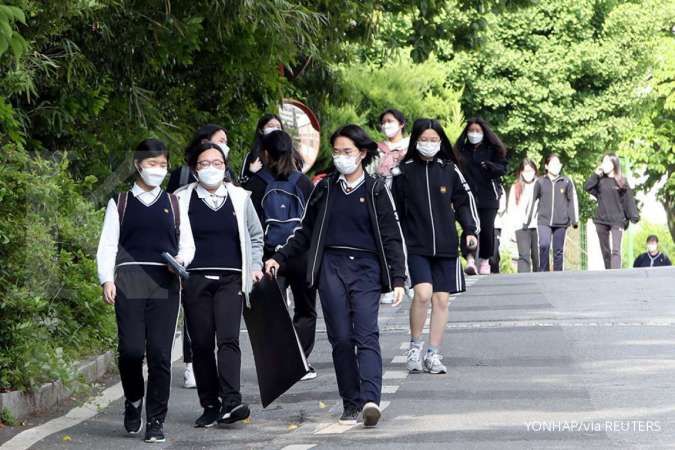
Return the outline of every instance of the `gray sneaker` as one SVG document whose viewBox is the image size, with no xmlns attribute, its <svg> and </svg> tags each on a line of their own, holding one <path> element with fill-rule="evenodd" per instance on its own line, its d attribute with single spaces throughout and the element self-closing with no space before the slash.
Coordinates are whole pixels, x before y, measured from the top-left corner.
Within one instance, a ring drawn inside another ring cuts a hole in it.
<svg viewBox="0 0 675 450">
<path fill-rule="evenodd" d="M 441 362 L 443 356 L 438 353 L 434 352 L 427 352 L 427 353 L 424 359 L 424 370 L 429 373 L 434 374 L 443 374 L 447 373 L 447 368 Z"/>
<path fill-rule="evenodd" d="M 422 345 L 419 346 L 411 345 L 408 351 L 407 356 L 407 366 L 409 373 L 419 373 L 423 371 L 423 368 L 421 355 L 422 349 Z"/>
</svg>

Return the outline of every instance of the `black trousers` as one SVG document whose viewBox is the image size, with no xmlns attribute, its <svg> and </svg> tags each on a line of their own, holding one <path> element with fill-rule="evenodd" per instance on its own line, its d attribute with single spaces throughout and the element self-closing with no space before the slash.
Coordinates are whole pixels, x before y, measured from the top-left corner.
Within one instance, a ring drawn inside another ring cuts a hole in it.
<svg viewBox="0 0 675 450">
<path fill-rule="evenodd" d="M 621 269 L 621 248 L 623 232 L 624 230 L 622 226 L 616 225 L 608 225 L 595 223 L 595 225 L 600 245 L 604 263 L 605 269 Z"/>
<path fill-rule="evenodd" d="M 125 398 L 133 403 L 143 398 L 145 389 L 142 369 L 144 357 L 147 351 L 148 379 L 146 401 L 146 413 L 148 420 L 158 419 L 163 422 L 166 416 L 170 392 L 171 374 L 171 354 L 180 302 L 180 283 L 177 276 L 171 273 L 164 266 L 123 266 L 117 270 L 115 282 L 117 293 L 115 308 L 118 331 L 119 370 Z"/>
<path fill-rule="evenodd" d="M 184 363 L 192 363 L 193 361 L 190 336 L 187 328 L 187 324 L 184 317 L 183 330 L 183 359 Z"/>
<path fill-rule="evenodd" d="M 549 256 L 551 244 L 553 245 L 553 253 L 554 271 L 562 271 L 564 268 L 564 248 L 566 233 L 566 227 L 552 227 L 545 225 L 538 225 L 539 250 L 540 268 L 540 272 L 546 272 L 550 270 Z"/>
<path fill-rule="evenodd" d="M 538 233 L 536 228 L 530 228 L 526 230 L 516 230 L 516 239 L 518 251 L 518 273 L 537 272 L 539 269 L 539 250 Z"/>
<path fill-rule="evenodd" d="M 478 209 L 478 214 L 480 221 L 480 232 L 478 238 L 478 257 L 484 259 L 488 259 L 488 260 L 494 256 L 495 248 L 495 230 L 494 225 L 498 209 Z M 476 251 L 468 249 L 466 245 L 466 233 L 463 231 L 461 238 L 460 246 L 462 254 L 465 258 L 470 255 L 475 255 Z"/>
<path fill-rule="evenodd" d="M 332 356 L 335 369 L 339 393 L 345 406 L 350 405 L 360 409 L 366 402 L 380 403 L 382 382 L 382 360 L 379 339 L 378 315 L 381 290 L 380 265 L 376 256 L 359 252 L 348 253 L 328 250 L 324 255 L 320 273 L 319 286 L 320 298 L 327 330 L 327 335 L 332 347 Z"/>
<path fill-rule="evenodd" d="M 241 272 L 225 272 L 217 275 L 218 279 L 210 279 L 205 275 L 193 273 L 186 282 L 183 303 L 188 329 L 191 339 L 193 358 L 193 366 L 200 403 L 203 407 L 220 405 L 233 406 L 241 404 L 240 384 L 241 356 L 239 337 L 243 304 L 243 297 L 241 293 Z M 217 343 L 217 361 L 214 351 Z"/>
<path fill-rule="evenodd" d="M 289 285 L 293 294 L 294 306 L 293 322 L 301 344 L 306 357 L 308 357 L 313 349 L 315 343 L 316 323 L 317 319 L 316 306 L 316 289 L 310 288 L 307 279 L 307 258 L 305 254 L 304 256 L 289 259 L 280 269 L 278 276 L 278 281 L 284 296 Z M 269 259 L 273 254 L 273 252 L 265 252 L 264 260 Z"/>
<path fill-rule="evenodd" d="M 501 234 L 502 230 L 495 228 L 494 237 L 494 243 L 493 247 L 494 251 L 492 256 L 489 258 L 489 262 L 491 270 L 491 273 L 500 273 L 500 267 L 501 257 L 499 249 L 500 248 Z"/>
</svg>

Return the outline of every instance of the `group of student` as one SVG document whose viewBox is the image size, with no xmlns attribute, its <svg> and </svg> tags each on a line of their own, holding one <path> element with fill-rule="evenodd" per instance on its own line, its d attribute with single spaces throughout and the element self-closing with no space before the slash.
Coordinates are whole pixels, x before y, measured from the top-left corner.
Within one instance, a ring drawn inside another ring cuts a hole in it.
<svg viewBox="0 0 675 450">
<path fill-rule="evenodd" d="M 146 442 L 163 442 L 171 378 L 171 351 L 180 305 L 184 308 L 187 345 L 202 413 L 195 421 L 196 428 L 248 419 L 250 412 L 240 393 L 241 355 L 239 341 L 241 317 L 254 284 L 266 276 L 276 276 L 283 290 L 290 285 L 294 300 L 294 325 L 306 358 L 314 348 L 317 291 L 321 302 L 343 409 L 339 422 L 354 425 L 361 416 L 365 427 L 375 427 L 381 416 L 382 359 L 379 341 L 378 314 L 381 301 L 398 306 L 411 286 L 414 293 L 410 310 L 410 346 L 406 363 L 410 372 L 447 373 L 440 350 L 447 321 L 449 295 L 466 290 L 464 274 L 489 274 L 496 241 L 495 224 L 503 194 L 501 179 L 507 172 L 507 149 L 487 123 L 479 118 L 469 120 L 454 146 L 437 119 L 417 119 L 405 137 L 406 120 L 401 112 L 390 108 L 378 118 L 386 139 L 378 144 L 359 125 L 344 125 L 330 136 L 334 169 L 311 182 L 301 171 L 302 162 L 278 115 L 265 115 L 258 123 L 254 144 L 236 184 L 228 159 L 227 130 L 214 124 L 201 127 L 185 151 L 185 165 L 172 171 L 166 192 L 161 186 L 168 173 L 168 150 L 162 142 L 150 138 L 138 144 L 133 160 L 137 175 L 132 188 L 109 200 L 96 259 L 105 302 L 114 304 L 118 328 L 119 369 L 125 396 L 124 426 L 128 433 L 139 433 L 143 427 L 142 407 L 146 405 Z M 517 210 L 523 226 L 517 233 L 525 267 L 539 255 L 539 268 L 547 268 L 548 251 L 542 248 L 553 240 L 555 269 L 562 269 L 562 248 L 566 228 L 579 222 L 573 181 L 562 175 L 560 157 L 550 154 L 545 161 L 546 175 L 537 179 L 537 165 L 524 159 L 508 206 Z M 616 164 L 611 170 L 604 170 L 588 181 L 587 188 L 601 199 L 607 195 L 627 195 L 628 189 L 607 192 L 611 182 L 623 182 Z M 161 254 L 169 253 L 191 276 L 182 282 Z M 429 345 L 424 351 L 423 332 L 429 304 L 431 308 Z M 146 353 L 148 365 L 147 391 L 144 387 L 142 366 Z M 316 378 L 316 372 L 311 368 L 304 379 Z M 610 236 L 614 231 L 613 223 L 607 223 Z M 464 271 L 459 256 L 467 260 Z"/>
</svg>

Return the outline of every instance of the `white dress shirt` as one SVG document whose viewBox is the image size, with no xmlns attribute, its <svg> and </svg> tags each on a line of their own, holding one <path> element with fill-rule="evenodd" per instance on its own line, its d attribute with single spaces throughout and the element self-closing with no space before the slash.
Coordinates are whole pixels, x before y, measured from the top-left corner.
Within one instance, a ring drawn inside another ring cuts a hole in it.
<svg viewBox="0 0 675 450">
<path fill-rule="evenodd" d="M 203 200 L 210 208 L 214 210 L 218 210 L 224 203 L 227 198 L 228 193 L 226 188 L 222 183 L 215 192 L 212 193 L 210 192 L 200 184 L 198 184 L 195 190 L 199 198 Z"/>
<path fill-rule="evenodd" d="M 343 190 L 347 194 L 349 194 L 358 188 L 365 180 L 365 172 L 363 172 L 360 177 L 352 182 L 349 182 L 344 175 L 341 174 L 338 180 Z"/>
<path fill-rule="evenodd" d="M 97 265 L 99 281 L 102 284 L 109 281 L 114 281 L 115 265 L 119 242 L 120 228 L 119 215 L 115 198 L 110 200 L 107 205 L 104 221 L 97 252 Z M 184 266 L 188 265 L 194 257 L 195 247 L 187 211 L 180 209 L 180 237 L 177 257 L 182 259 Z M 147 207 L 154 204 L 163 191 L 160 187 L 156 187 L 150 191 L 143 190 L 136 182 L 131 190 L 131 194 Z"/>
</svg>

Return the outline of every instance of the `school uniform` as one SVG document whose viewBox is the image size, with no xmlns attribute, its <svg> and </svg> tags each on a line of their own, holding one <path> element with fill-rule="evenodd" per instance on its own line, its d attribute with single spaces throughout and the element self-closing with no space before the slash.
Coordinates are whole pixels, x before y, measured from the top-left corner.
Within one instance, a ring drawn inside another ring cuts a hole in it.
<svg viewBox="0 0 675 450">
<path fill-rule="evenodd" d="M 584 185 L 585 190 L 598 200 L 597 208 L 593 219 L 598 236 L 604 263 L 606 269 L 621 269 L 621 244 L 624 230 L 628 228 L 629 222 L 637 223 L 639 219 L 639 213 L 631 189 L 627 187 L 621 188 L 614 178 L 593 173 Z"/>
<path fill-rule="evenodd" d="M 481 259 L 488 259 L 494 255 L 495 231 L 494 224 L 499 207 L 500 198 L 503 194 L 503 189 L 500 178 L 506 174 L 507 162 L 505 158 L 500 157 L 497 149 L 483 141 L 476 149 L 473 145 L 466 145 L 461 150 L 462 165 L 461 169 L 475 198 L 480 225 L 478 254 Z M 470 252 L 465 247 L 463 251 L 466 257 Z"/>
<path fill-rule="evenodd" d="M 632 267 L 637 268 L 658 267 L 671 266 L 672 264 L 669 258 L 664 253 L 658 252 L 655 256 L 648 252 L 644 252 L 636 258 Z"/>
<path fill-rule="evenodd" d="M 317 312 L 316 314 L 316 289 L 309 286 L 306 277 L 308 259 L 306 253 L 288 261 L 278 274 L 278 280 L 282 291 L 285 292 L 287 287 L 290 286 L 293 296 L 294 309 L 293 322 L 305 355 L 308 358 L 315 344 Z M 252 176 L 242 187 L 251 192 L 251 198 L 261 223 L 264 221 L 264 211 L 262 205 L 268 183 L 260 176 Z M 314 187 L 310 180 L 304 174 L 298 180 L 297 187 L 305 199 L 309 198 Z M 275 253 L 274 249 L 265 247 L 263 261 L 271 258 Z"/>
<path fill-rule="evenodd" d="M 399 166 L 400 174 L 394 177 L 393 192 L 406 243 L 408 263 L 412 285 L 423 283 L 432 283 L 434 292 L 457 293 L 465 290 L 464 278 L 458 253 L 459 241 L 455 226 L 455 220 L 459 221 L 465 233 L 477 236 L 480 232 L 480 224 L 475 200 L 464 176 L 452 162 L 437 158 L 427 161 L 415 156 Z"/>
<path fill-rule="evenodd" d="M 143 360 L 147 351 L 148 377 L 146 412 L 148 422 L 155 420 L 163 422 L 166 415 L 170 390 L 171 372 L 171 353 L 180 301 L 180 282 L 177 276 L 169 271 L 161 256 L 164 251 L 177 256 L 189 265 L 194 255 L 194 244 L 189 222 L 184 210 L 176 211 L 168 194 L 158 187 L 147 193 L 135 183 L 130 192 L 121 194 L 126 200 L 121 219 L 116 199 L 110 199 L 107 208 L 97 254 L 98 277 L 101 284 L 111 281 L 115 283 L 117 290 L 115 309 L 118 331 L 119 370 L 125 397 L 130 402 L 136 402 L 144 398 Z"/>
<path fill-rule="evenodd" d="M 522 190 L 518 199 L 516 199 L 516 184 L 511 187 L 508 200 L 507 213 L 509 217 L 509 221 L 515 226 L 515 235 L 518 252 L 518 259 L 517 263 L 518 273 L 537 272 L 539 269 L 539 243 L 537 227 L 537 204 L 532 205 L 535 179 L 530 184 L 521 180 L 516 183 L 522 183 Z M 531 206 L 534 211 L 532 217 L 528 219 L 528 211 Z"/>
<path fill-rule="evenodd" d="M 560 175 L 553 179 L 547 175 L 537 179 L 534 185 L 531 202 L 528 209 L 527 220 L 522 224 L 522 229 L 526 229 L 532 219 L 536 206 L 539 248 L 540 271 L 549 271 L 550 267 L 549 256 L 550 248 L 552 243 L 554 254 L 554 271 L 560 271 L 564 270 L 564 247 L 566 235 L 566 231 L 569 226 L 577 226 L 579 220 L 578 201 L 574 183 L 568 177 Z"/>
<path fill-rule="evenodd" d="M 339 392 L 346 408 L 360 409 L 368 402 L 380 403 L 382 379 L 382 361 L 379 342 L 378 315 L 380 293 L 392 291 L 394 287 L 403 287 L 406 273 L 403 240 L 391 196 L 383 181 L 366 175 L 352 184 L 343 177 L 334 174 L 320 181 L 309 198 L 302 225 L 273 257 L 282 266 L 291 259 L 309 251 L 309 263 L 307 269 L 307 282 L 318 288 L 337 377 Z"/>
<path fill-rule="evenodd" d="M 191 276 L 186 282 L 183 302 L 188 329 L 192 339 L 193 365 L 200 404 L 205 408 L 222 407 L 225 412 L 241 404 L 240 381 L 241 357 L 239 335 L 243 306 L 252 288 L 252 272 L 262 270 L 262 229 L 247 191 L 228 183 L 222 185 L 212 194 L 199 183 L 192 183 L 176 192 L 182 207 L 187 212 L 194 237 L 196 249 L 194 258 L 188 268 Z M 215 344 L 217 356 L 213 353 Z"/>
</svg>

